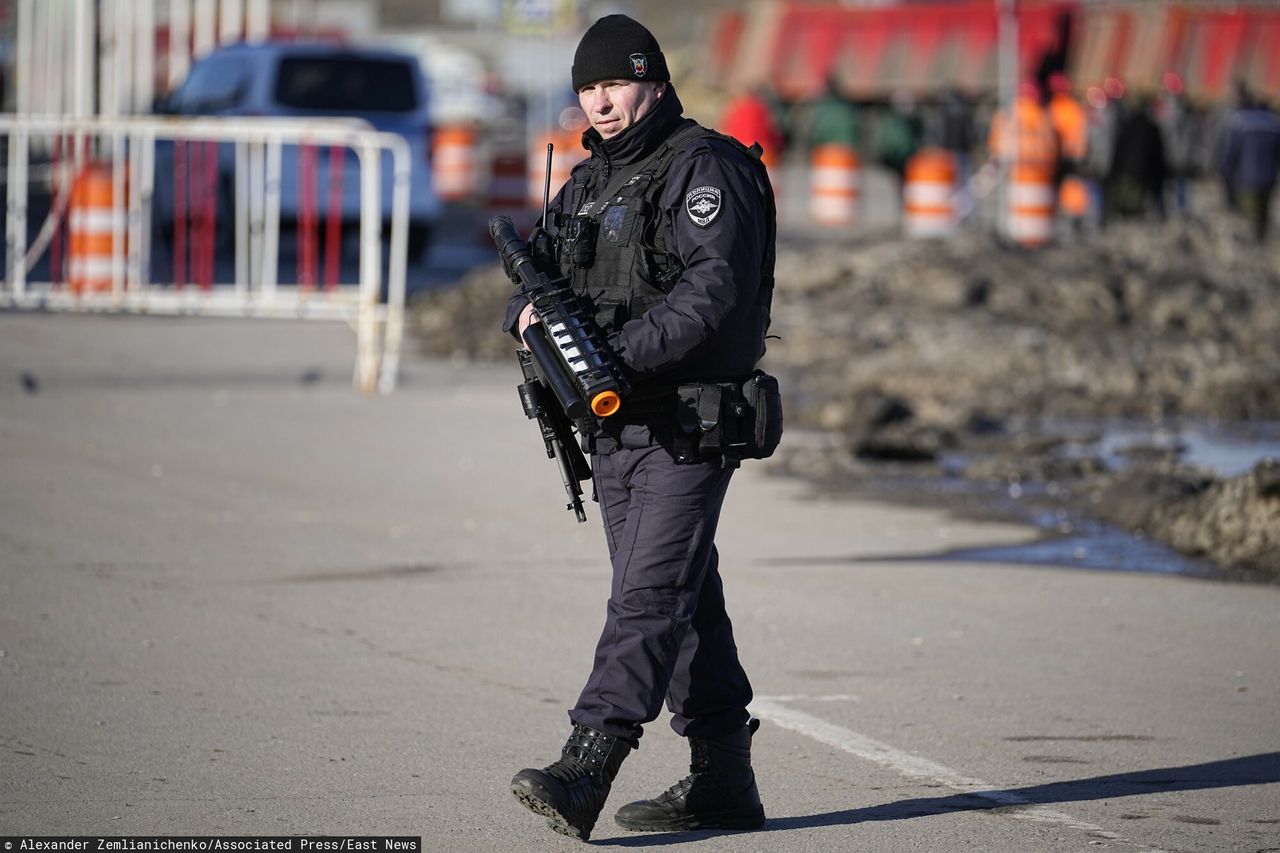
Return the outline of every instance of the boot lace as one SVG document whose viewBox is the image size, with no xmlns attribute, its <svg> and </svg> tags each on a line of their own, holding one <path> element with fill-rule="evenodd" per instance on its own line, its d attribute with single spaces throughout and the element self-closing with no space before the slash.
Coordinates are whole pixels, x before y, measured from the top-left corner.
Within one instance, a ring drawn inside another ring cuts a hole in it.
<svg viewBox="0 0 1280 853">
<path fill-rule="evenodd" d="M 614 741 L 613 737 L 576 724 L 562 751 L 562 757 L 544 770 L 549 774 L 567 783 L 586 774 L 597 774 L 602 770 L 604 760 L 609 753 Z"/>
<path fill-rule="evenodd" d="M 710 755 L 706 744 L 699 740 L 691 739 L 690 746 L 691 755 L 690 774 L 669 787 L 659 799 L 669 801 L 678 800 L 686 796 L 691 789 L 698 783 L 699 779 L 705 777 L 711 769 Z"/>
<path fill-rule="evenodd" d="M 680 780 L 666 790 L 658 799 L 661 801 L 676 801 L 684 798 L 696 783 L 697 777 L 701 774 L 692 773 Z"/>
</svg>

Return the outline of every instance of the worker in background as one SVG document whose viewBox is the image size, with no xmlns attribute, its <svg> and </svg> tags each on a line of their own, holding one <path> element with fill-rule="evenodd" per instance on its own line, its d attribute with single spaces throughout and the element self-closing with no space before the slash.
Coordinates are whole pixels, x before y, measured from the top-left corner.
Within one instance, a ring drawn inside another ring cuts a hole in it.
<svg viewBox="0 0 1280 853">
<path fill-rule="evenodd" d="M 838 145 L 857 150 L 861 141 L 861 124 L 857 108 L 852 100 L 843 94 L 838 79 L 832 74 L 827 80 L 823 90 L 811 105 L 807 133 L 807 143 L 810 150 L 825 145 Z"/>
<path fill-rule="evenodd" d="M 1017 163 L 1047 168 L 1051 174 L 1056 173 L 1058 157 L 1057 135 L 1048 112 L 1041 106 L 1039 89 L 1034 82 L 1025 81 L 1019 85 L 1011 119 L 1005 109 L 998 110 L 993 118 L 988 139 L 989 156 L 1003 163 L 1012 163 L 1016 148 Z"/>
<path fill-rule="evenodd" d="M 1184 93 L 1183 81 L 1177 73 L 1170 71 L 1162 75 L 1162 87 L 1156 98 L 1154 107 L 1155 119 L 1163 138 L 1168 172 L 1172 184 L 1175 209 L 1179 215 L 1185 215 L 1188 209 L 1187 196 L 1188 177 L 1192 170 L 1192 158 L 1194 123 L 1192 113 Z"/>
<path fill-rule="evenodd" d="M 741 93 L 729 102 L 719 123 L 720 130 L 747 146 L 759 143 L 763 149 L 761 159 L 772 177 L 783 153 L 784 141 L 781 129 L 770 107 L 768 94 L 762 86 Z"/>
<path fill-rule="evenodd" d="M 1018 87 L 1012 111 L 1007 107 L 1000 108 L 993 117 L 988 138 L 989 161 L 999 167 L 999 172 L 1006 175 L 1011 187 L 1022 185 L 1039 185 L 1050 193 L 1050 205 L 1052 201 L 1053 182 L 1058 170 L 1058 139 L 1048 112 L 1042 105 L 1039 88 L 1034 82 L 1024 81 Z M 1018 194 L 1011 190 L 1009 197 L 1011 215 L 1018 207 Z"/>
<path fill-rule="evenodd" d="M 1086 93 L 1087 112 L 1088 116 L 1087 147 L 1085 165 L 1093 196 L 1091 207 L 1097 217 L 1096 224 L 1098 228 L 1105 228 L 1107 220 L 1106 178 L 1110 172 L 1115 151 L 1116 134 L 1125 108 L 1124 101 L 1125 88 L 1123 82 L 1115 77 L 1108 77 L 1099 85 L 1089 87 Z"/>
<path fill-rule="evenodd" d="M 934 112 L 937 123 L 936 137 L 940 145 L 953 155 L 956 166 L 957 191 L 964 193 L 971 171 L 971 162 L 976 138 L 975 123 L 975 106 L 973 101 L 959 86 L 951 86 L 943 93 Z"/>
<path fill-rule="evenodd" d="M 1238 95 L 1238 106 L 1228 119 L 1220 145 L 1218 168 L 1230 195 L 1252 226 L 1257 243 L 1264 242 L 1268 231 L 1270 207 L 1280 168 L 1280 117 L 1241 83 Z"/>
<path fill-rule="evenodd" d="M 1145 93 L 1134 99 L 1132 108 L 1124 109 L 1116 132 L 1114 153 L 1106 181 L 1107 217 L 1142 218 L 1153 212 L 1162 222 L 1166 215 L 1164 192 L 1168 172 L 1164 140 L 1153 116 L 1154 99 L 1152 94 Z"/>
<path fill-rule="evenodd" d="M 891 96 L 889 106 L 881 115 L 876 125 L 874 149 L 877 160 L 897 177 L 900 198 L 905 175 L 906 164 L 921 146 L 924 127 L 915 97 L 907 90 L 897 90 Z"/>
<path fill-rule="evenodd" d="M 1088 213 L 1090 194 L 1083 176 L 1088 138 L 1088 116 L 1084 106 L 1072 93 L 1070 80 L 1064 73 L 1056 72 L 1048 80 L 1051 96 L 1047 107 L 1051 122 L 1057 135 L 1060 154 L 1056 179 L 1060 215 L 1078 232 Z"/>
</svg>

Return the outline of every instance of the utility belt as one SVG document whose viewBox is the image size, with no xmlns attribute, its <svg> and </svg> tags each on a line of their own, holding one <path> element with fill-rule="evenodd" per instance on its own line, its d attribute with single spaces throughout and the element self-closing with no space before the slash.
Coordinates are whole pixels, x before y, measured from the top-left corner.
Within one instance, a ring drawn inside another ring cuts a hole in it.
<svg viewBox="0 0 1280 853">
<path fill-rule="evenodd" d="M 780 442 L 783 426 L 782 403 L 777 379 L 757 369 L 743 382 L 690 382 L 672 389 L 640 390 L 624 399 L 621 411 L 609 420 L 618 419 L 618 425 L 625 423 L 658 424 L 670 427 L 660 431 L 671 436 L 671 449 L 677 463 L 692 464 L 718 455 L 724 468 L 737 467 L 742 459 L 762 459 L 771 456 Z"/>
</svg>

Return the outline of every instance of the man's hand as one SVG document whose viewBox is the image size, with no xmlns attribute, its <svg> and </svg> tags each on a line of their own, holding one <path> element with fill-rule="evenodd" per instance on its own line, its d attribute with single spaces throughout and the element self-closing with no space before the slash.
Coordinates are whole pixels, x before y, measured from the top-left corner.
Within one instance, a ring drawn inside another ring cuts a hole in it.
<svg viewBox="0 0 1280 853">
<path fill-rule="evenodd" d="M 520 340 L 517 346 L 522 349 L 525 348 L 523 342 L 524 331 L 531 325 L 540 321 L 533 309 L 533 304 L 527 304 L 522 310 L 519 316 L 517 326 L 517 336 Z"/>
</svg>

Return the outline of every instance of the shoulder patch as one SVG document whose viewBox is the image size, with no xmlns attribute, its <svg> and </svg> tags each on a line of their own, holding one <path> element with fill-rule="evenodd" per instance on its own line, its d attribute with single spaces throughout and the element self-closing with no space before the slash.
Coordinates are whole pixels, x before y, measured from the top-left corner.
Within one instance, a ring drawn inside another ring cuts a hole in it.
<svg viewBox="0 0 1280 853">
<path fill-rule="evenodd" d="M 722 209 L 722 195 L 719 188 L 711 186 L 700 186 L 689 191 L 685 200 L 686 211 L 695 225 L 705 228 L 717 218 Z"/>
</svg>

